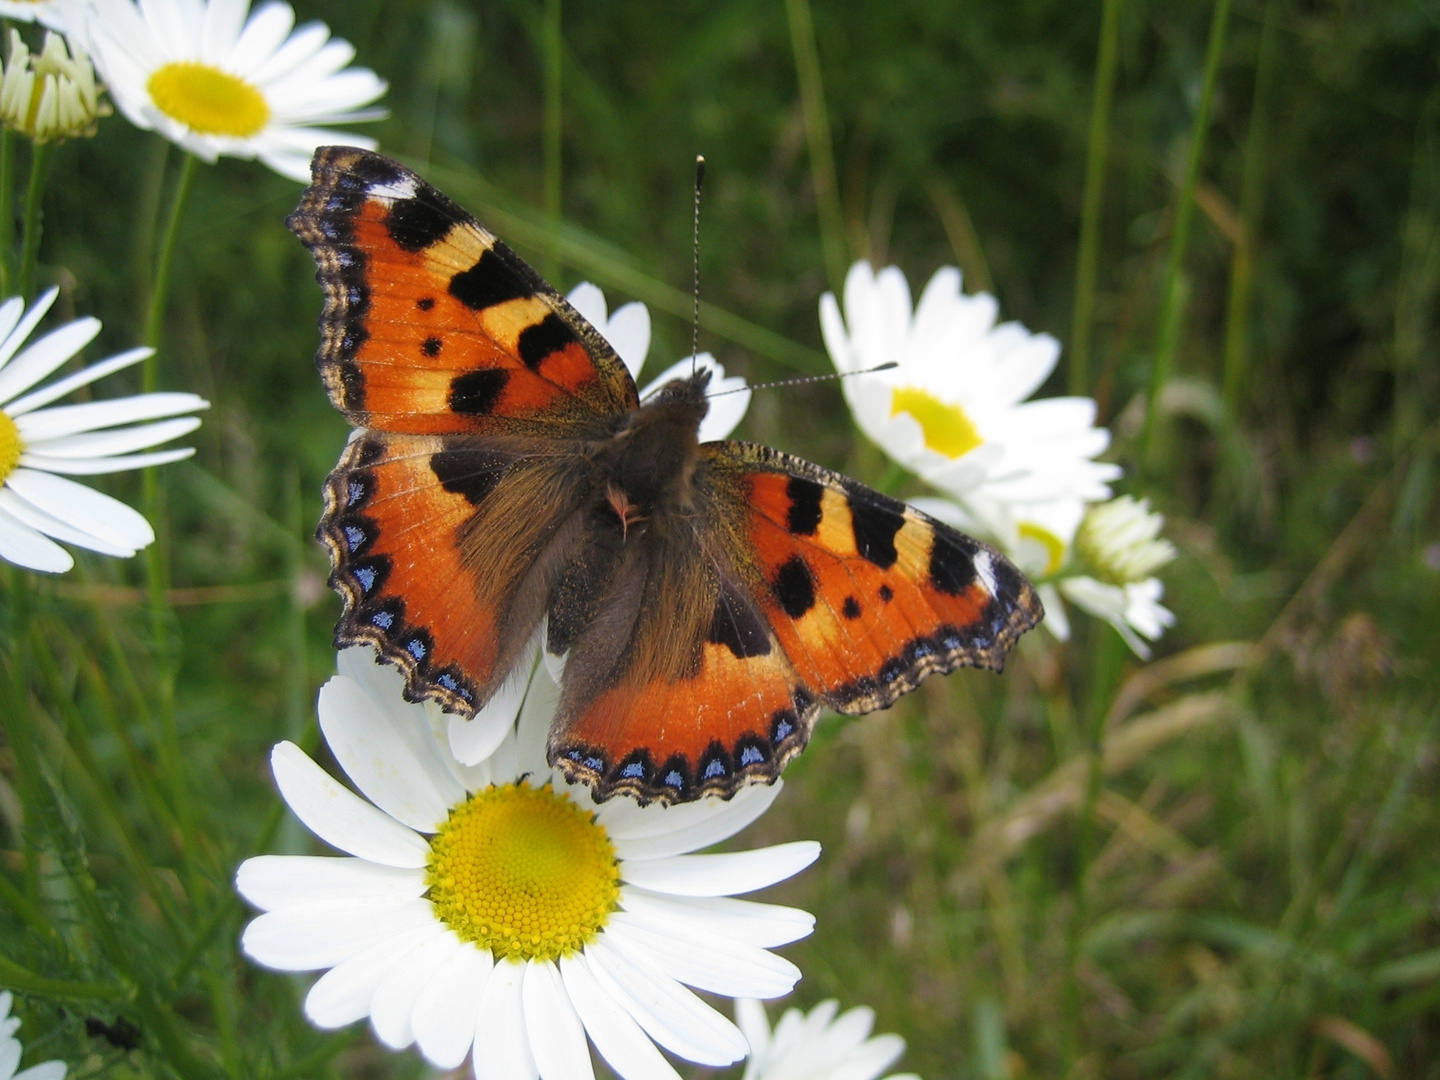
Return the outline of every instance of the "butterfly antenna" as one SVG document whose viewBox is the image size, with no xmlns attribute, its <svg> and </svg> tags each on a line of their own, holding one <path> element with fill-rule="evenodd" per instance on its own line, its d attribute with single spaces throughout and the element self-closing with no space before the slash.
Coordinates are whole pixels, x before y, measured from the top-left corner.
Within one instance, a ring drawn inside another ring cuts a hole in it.
<svg viewBox="0 0 1440 1080">
<path fill-rule="evenodd" d="M 692 378 L 696 373 L 698 366 L 698 344 L 700 289 L 700 262 L 699 258 L 700 242 L 700 216 L 701 194 L 705 171 L 705 158 L 697 154 L 694 187 L 693 222 L 693 305 L 692 328 Z"/>
<path fill-rule="evenodd" d="M 758 384 L 722 391 L 707 395 L 710 398 L 731 394 L 771 388 L 794 386 L 841 379 L 848 377 L 873 373 L 898 368 L 898 363 L 891 361 L 869 368 L 847 372 L 841 372 L 812 376 L 798 377 Z"/>
</svg>

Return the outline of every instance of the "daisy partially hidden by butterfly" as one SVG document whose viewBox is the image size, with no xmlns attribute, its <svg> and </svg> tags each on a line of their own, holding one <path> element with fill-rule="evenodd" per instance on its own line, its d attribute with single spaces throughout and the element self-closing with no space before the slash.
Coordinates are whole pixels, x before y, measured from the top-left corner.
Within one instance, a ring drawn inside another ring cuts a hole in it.
<svg viewBox="0 0 1440 1080">
<path fill-rule="evenodd" d="M 286 803 L 310 830 L 345 856 L 262 856 L 245 861 L 236 875 L 239 892 L 263 911 L 244 931 L 242 947 L 258 963 L 288 971 L 326 970 L 306 995 L 305 1012 L 319 1026 L 333 1029 L 368 1017 L 379 1040 L 397 1050 L 414 1044 L 439 1068 L 455 1068 L 472 1052 L 476 1077 L 582 1080 L 594 1076 L 585 1036 L 624 1080 L 679 1080 L 656 1044 L 684 1059 L 716 1067 L 738 1061 L 749 1047 L 738 1028 L 686 987 L 730 997 L 776 997 L 789 992 L 801 973 L 770 950 L 810 934 L 814 919 L 804 911 L 733 898 L 788 878 L 815 861 L 820 847 L 809 840 L 715 855 L 691 853 L 731 837 L 762 815 L 778 795 L 780 784 L 670 808 L 617 799 L 598 807 L 583 785 L 570 785 L 544 762 L 545 735 L 560 692 L 542 664 L 533 669 L 521 715 L 489 758 L 470 768 L 456 760 L 434 712 L 402 700 L 403 678 L 355 647 L 339 655 L 339 673 L 320 691 L 319 721 L 329 749 L 364 798 L 340 785 L 291 742 L 276 745 L 270 762 Z"/>
<path fill-rule="evenodd" d="M 358 429 L 328 481 L 321 529 L 344 605 L 336 643 L 370 645 L 404 673 L 407 695 L 470 716 L 510 685 L 542 627 L 546 654 L 566 659 L 546 756 L 566 777 L 588 783 L 600 801 L 622 792 L 644 801 L 685 802 L 771 780 L 803 748 L 822 709 L 856 714 L 886 707 L 929 675 L 967 665 L 999 669 L 1009 648 L 1043 613 L 1030 584 L 999 552 L 840 474 L 761 445 L 700 439 L 711 410 L 712 371 L 684 372 L 643 401 L 623 359 L 587 319 L 473 218 L 409 170 L 374 153 L 334 147 L 316 151 L 312 185 L 288 223 L 316 257 L 325 298 L 317 363 L 333 402 Z"/>
</svg>

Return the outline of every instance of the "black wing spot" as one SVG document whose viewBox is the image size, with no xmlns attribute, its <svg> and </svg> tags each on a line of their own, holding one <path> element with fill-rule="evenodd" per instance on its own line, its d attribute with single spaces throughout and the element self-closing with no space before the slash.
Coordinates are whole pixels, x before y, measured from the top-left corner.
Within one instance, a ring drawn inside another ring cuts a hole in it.
<svg viewBox="0 0 1440 1080">
<path fill-rule="evenodd" d="M 421 346 L 421 352 L 428 357 L 434 357 L 439 355 L 442 347 L 441 339 L 437 337 L 432 336 L 424 339 Z"/>
<path fill-rule="evenodd" d="M 772 585 L 773 592 L 785 613 L 793 619 L 798 619 L 813 607 L 815 602 L 814 578 L 808 565 L 799 555 L 792 557 L 778 569 Z"/>
<path fill-rule="evenodd" d="M 893 589 L 887 584 L 882 584 L 878 591 L 878 595 L 883 602 L 888 603 L 893 600 L 894 594 Z"/>
<path fill-rule="evenodd" d="M 521 359 L 531 371 L 537 371 L 544 360 L 552 353 L 578 341 L 574 333 L 559 315 L 551 313 L 540 322 L 527 328 L 518 336 L 517 349 Z"/>
<path fill-rule="evenodd" d="M 501 303 L 534 295 L 533 287 L 492 247 L 469 269 L 456 274 L 450 281 L 449 293 L 472 310 L 482 310 Z"/>
<path fill-rule="evenodd" d="M 411 253 L 425 250 L 441 240 L 448 234 L 454 223 L 450 216 L 438 205 L 422 196 L 395 201 L 391 207 L 386 219 L 386 228 L 392 240 L 401 248 Z"/>
<path fill-rule="evenodd" d="M 929 576 L 931 581 L 940 592 L 950 595 L 958 595 L 969 587 L 976 579 L 976 572 L 972 555 L 963 550 L 958 543 L 937 530 L 932 546 L 929 562 Z"/>
<path fill-rule="evenodd" d="M 867 491 L 863 500 L 852 494 L 850 501 L 853 533 L 857 549 L 861 556 L 882 569 L 887 569 L 897 561 L 895 538 L 904 524 L 903 504 Z"/>
<path fill-rule="evenodd" d="M 423 297 L 416 301 L 416 308 L 422 311 L 430 311 L 435 306 L 435 297 Z"/>
<path fill-rule="evenodd" d="M 480 369 L 456 377 L 452 380 L 448 400 L 450 408 L 457 413 L 472 415 L 485 415 L 493 411 L 504 391 L 509 379 L 509 372 L 502 369 Z"/>
<path fill-rule="evenodd" d="M 449 492 L 462 495 L 472 505 L 478 505 L 493 491 L 509 464 L 509 459 L 484 450 L 460 448 L 439 451 L 430 456 L 430 467 L 442 487 Z"/>
<path fill-rule="evenodd" d="M 722 584 L 707 638 L 708 642 L 727 646 L 737 659 L 768 655 L 772 648 L 764 622 L 749 603 Z"/>
<path fill-rule="evenodd" d="M 855 597 L 853 596 L 847 596 L 842 606 L 842 614 L 848 620 L 853 620 L 859 617 L 862 612 L 861 606 Z"/>
<path fill-rule="evenodd" d="M 821 501 L 824 489 L 820 484 L 808 479 L 796 476 L 789 479 L 787 486 L 787 495 L 791 501 L 787 514 L 787 528 L 792 534 L 809 536 L 815 534 L 821 519 Z"/>
</svg>

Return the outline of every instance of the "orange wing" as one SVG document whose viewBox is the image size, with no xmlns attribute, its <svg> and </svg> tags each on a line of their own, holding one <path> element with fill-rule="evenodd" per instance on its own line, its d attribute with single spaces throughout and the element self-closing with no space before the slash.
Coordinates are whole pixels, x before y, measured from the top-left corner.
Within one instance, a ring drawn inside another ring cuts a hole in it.
<svg viewBox="0 0 1440 1080">
<path fill-rule="evenodd" d="M 970 666 L 1000 670 L 1011 644 L 1043 616 L 1040 602 L 1026 579 L 1000 553 L 895 500 L 844 477 L 763 446 L 730 442 L 703 445 L 705 460 L 696 483 L 704 504 L 696 547 L 709 553 L 711 616 L 694 631 L 690 664 L 675 678 L 652 677 L 632 670 L 587 700 L 563 702 L 549 743 L 552 763 L 594 786 L 599 799 L 622 791 L 644 800 L 685 801 L 711 793 L 729 795 L 745 783 L 772 780 L 804 746 L 823 706 L 853 715 L 887 707 L 930 674 Z M 685 631 L 667 605 L 642 606 L 632 641 Z"/>
<path fill-rule="evenodd" d="M 632 378 L 610 346 L 552 287 L 468 214 L 408 169 L 380 155 L 345 146 L 318 149 L 313 162 L 313 182 L 287 223 L 314 255 L 325 298 L 317 363 L 332 401 L 356 426 L 412 434 L 549 434 L 627 412 L 639 402 Z"/>
</svg>

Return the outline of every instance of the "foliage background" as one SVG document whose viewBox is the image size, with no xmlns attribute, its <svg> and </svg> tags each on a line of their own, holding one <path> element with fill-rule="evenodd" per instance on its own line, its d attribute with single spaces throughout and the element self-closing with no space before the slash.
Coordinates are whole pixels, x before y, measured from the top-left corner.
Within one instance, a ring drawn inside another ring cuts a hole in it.
<svg viewBox="0 0 1440 1080">
<path fill-rule="evenodd" d="M 297 3 L 357 45 L 358 60 L 392 81 L 380 141 L 492 225 L 564 289 L 587 277 L 656 314 L 655 371 L 688 350 L 692 155 L 709 158 L 701 256 L 705 346 L 752 381 L 825 368 L 815 308 L 835 269 L 860 256 L 904 267 L 916 292 L 938 265 L 956 262 L 1012 316 L 1067 343 L 1048 393 L 1094 393 L 1133 491 L 1157 503 L 1183 556 L 1164 573 L 1179 623 L 1148 668 L 1093 622 L 1066 646 L 1032 633 L 1003 678 L 960 672 L 870 719 L 825 722 L 758 834 L 822 839 L 826 856 L 782 896 L 818 914 L 817 934 L 789 952 L 805 972 L 796 1000 L 869 1004 L 911 1043 L 905 1065 L 927 1077 L 1440 1077 L 1440 893 L 1437 749 L 1440 523 L 1436 502 L 1437 298 L 1440 274 L 1440 5 L 1371 0 L 1111 0 L 1117 76 L 1098 206 L 1093 321 L 1074 317 L 1101 6 L 1048 0 L 814 0 L 389 2 Z M 172 604 L 158 651 L 135 564 L 90 560 L 59 581 L 6 579 L 7 722 L 32 725 L 48 783 L 28 788 L 10 748 L 0 758 L 2 982 L 19 990 L 28 1060 L 64 1056 L 77 1076 L 421 1076 L 419 1059 L 380 1051 L 363 1029 L 317 1034 L 297 1010 L 307 983 L 250 968 L 234 948 L 244 914 L 228 883 L 235 864 L 256 850 L 305 850 L 303 830 L 280 814 L 264 762 L 278 737 L 316 742 L 310 706 L 333 661 L 324 559 L 311 539 L 320 485 L 347 435 L 311 367 L 319 299 L 309 258 L 282 225 L 299 188 L 249 163 L 204 168 L 183 221 L 161 382 L 211 399 L 196 458 L 163 474 Z M 117 117 L 54 155 L 40 276 L 63 287 L 57 314 L 103 317 L 99 356 L 139 340 L 156 227 L 178 156 Z M 920 491 L 857 439 L 834 384 L 758 394 L 742 432 L 906 494 Z M 1153 453 L 1139 437 L 1165 310 L 1183 317 Z M 1194 187 L 1184 183 L 1215 14 L 1224 9 L 1212 110 Z M 1186 203 L 1195 214 L 1177 276 L 1165 272 Z M 812 41 L 824 97 L 800 93 Z M 138 480 L 120 477 L 109 489 L 138 503 Z"/>
</svg>

